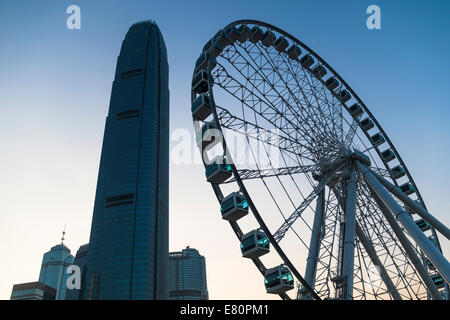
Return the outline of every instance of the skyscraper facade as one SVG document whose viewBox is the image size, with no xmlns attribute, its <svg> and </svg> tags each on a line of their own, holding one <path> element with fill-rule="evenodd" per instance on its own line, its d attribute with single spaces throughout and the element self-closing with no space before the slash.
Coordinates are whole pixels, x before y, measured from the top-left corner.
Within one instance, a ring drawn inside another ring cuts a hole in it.
<svg viewBox="0 0 450 320">
<path fill-rule="evenodd" d="M 104 135 L 88 252 L 85 291 L 85 299 L 168 299 L 168 212 L 169 146 L 169 100 L 167 52 L 161 32 L 154 21 L 144 21 L 132 25 L 124 39 L 118 59 Z"/>
<path fill-rule="evenodd" d="M 56 296 L 56 289 L 39 282 L 30 282 L 28 283 L 14 284 L 10 300 L 55 300 Z"/>
<path fill-rule="evenodd" d="M 39 277 L 39 282 L 56 289 L 56 300 L 65 300 L 66 291 L 67 287 L 66 286 L 67 278 L 71 275 L 66 272 L 68 266 L 69 266 L 73 263 L 74 259 L 73 255 L 70 254 L 70 249 L 66 247 L 63 243 L 57 245 L 52 247 L 49 251 L 44 254 Z"/>
<path fill-rule="evenodd" d="M 77 265 L 80 269 L 81 276 L 80 283 L 80 289 L 75 288 L 67 289 L 65 300 L 79 300 L 83 299 L 84 291 L 84 286 L 81 286 L 85 283 L 86 271 L 86 266 L 89 244 L 83 244 L 78 250 L 73 261 L 73 265 Z"/>
<path fill-rule="evenodd" d="M 208 300 L 208 296 L 206 276 L 206 269 L 205 258 L 195 249 L 188 247 L 179 252 L 173 252 L 169 253 L 169 300 Z"/>
</svg>

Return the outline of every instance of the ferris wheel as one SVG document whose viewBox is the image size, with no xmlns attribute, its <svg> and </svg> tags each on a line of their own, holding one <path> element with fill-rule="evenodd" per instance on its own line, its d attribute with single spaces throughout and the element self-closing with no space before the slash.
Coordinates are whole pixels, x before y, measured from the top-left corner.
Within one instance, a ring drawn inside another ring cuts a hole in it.
<svg viewBox="0 0 450 320">
<path fill-rule="evenodd" d="M 228 222 L 239 240 L 242 256 L 252 261 L 263 276 L 266 293 L 279 294 L 282 299 L 448 299 L 450 264 L 443 255 L 437 232 L 449 240 L 450 230 L 430 214 L 411 175 L 396 148 L 369 109 L 337 72 L 312 50 L 293 36 L 274 26 L 254 20 L 241 20 L 229 24 L 208 41 L 196 63 L 192 81 L 192 112 L 197 141 L 205 166 L 206 179 L 211 185 L 219 202 L 221 218 Z"/>
</svg>

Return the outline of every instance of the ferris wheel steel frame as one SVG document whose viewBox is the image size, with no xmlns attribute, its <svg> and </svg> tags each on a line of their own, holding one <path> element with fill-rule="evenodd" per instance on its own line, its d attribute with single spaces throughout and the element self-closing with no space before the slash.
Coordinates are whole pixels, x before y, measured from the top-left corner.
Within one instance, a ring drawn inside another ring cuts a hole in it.
<svg viewBox="0 0 450 320">
<path fill-rule="evenodd" d="M 399 243 L 398 248 L 406 256 L 405 261 L 411 265 L 431 297 L 438 300 L 443 298 L 442 293 L 437 288 L 424 264 L 427 256 L 445 280 L 445 290 L 448 296 L 448 284 L 450 280 L 450 265 L 443 255 L 436 229 L 449 240 L 450 232 L 448 228 L 428 212 L 418 188 L 400 155 L 384 130 L 364 103 L 347 83 L 330 65 L 311 49 L 299 40 L 286 32 L 270 24 L 254 20 L 238 20 L 227 25 L 222 30 L 244 25 L 251 25 L 275 32 L 303 50 L 306 54 L 311 56 L 317 60 L 317 65 L 323 67 L 337 80 L 342 94 L 345 90 L 361 107 L 363 112 L 382 136 L 402 168 L 417 197 L 416 202 L 402 191 L 380 149 L 372 140 L 367 130 L 360 130 L 371 144 L 364 152 L 374 150 L 386 169 L 372 168 L 356 151 L 347 154 L 328 166 L 332 169 L 323 176 L 318 177 L 318 183 L 314 184 L 308 174 L 312 174 L 317 165 L 299 165 L 295 167 L 250 170 L 236 168 L 227 148 L 226 140 L 222 138 L 223 150 L 231 169 L 232 177 L 224 183 L 237 183 L 239 190 L 244 196 L 253 215 L 279 256 L 301 285 L 296 298 L 311 298 L 319 300 L 323 298 L 316 292 L 315 283 L 322 241 L 327 237 L 333 237 L 323 248 L 329 251 L 331 264 L 334 248 L 336 225 L 326 225 L 325 206 L 337 201 L 334 209 L 330 210 L 331 214 L 342 215 L 345 219 L 339 246 L 343 246 L 340 269 L 342 287 L 340 293 L 341 299 L 353 299 L 353 285 L 355 258 L 364 261 L 359 255 L 363 247 L 372 264 L 379 267 L 381 278 L 391 298 L 398 300 L 402 298 L 370 239 L 366 234 L 367 230 L 356 220 L 356 210 L 362 212 L 359 200 L 363 197 L 370 197 L 375 201 L 366 207 L 384 217 L 391 229 L 387 231 L 386 226 L 372 226 L 377 234 L 388 231 L 394 233 Z M 253 179 L 290 175 L 303 172 L 313 187 L 312 191 L 294 211 L 285 221 L 275 233 L 271 232 L 259 212 L 243 181 Z M 303 277 L 279 245 L 285 234 L 292 226 L 306 208 L 310 208 L 313 200 L 317 201 L 306 263 L 305 277 Z M 227 109 L 216 105 L 214 98 L 212 66 L 211 57 L 219 39 L 217 35 L 210 40 L 209 48 L 204 52 L 208 54 L 207 72 L 208 76 L 208 93 L 214 122 L 224 138 L 222 127 L 237 132 L 249 126 L 256 130 L 256 136 L 251 137 L 270 145 L 271 141 L 262 139 L 258 125 L 230 113 Z M 343 126 L 337 128 L 340 139 L 324 130 L 322 139 L 330 143 L 339 143 L 348 149 L 360 128 L 361 116 L 355 116 L 348 124 L 348 130 L 344 136 Z M 309 149 L 300 140 L 290 136 L 280 135 L 278 148 L 286 152 L 293 152 L 294 148 Z M 429 223 L 434 243 L 430 241 L 405 210 L 407 208 L 417 214 Z M 223 67 L 224 76 L 216 73 L 217 85 L 239 100 L 237 96 L 224 86 L 235 80 Z M 328 88 L 321 77 L 316 77 L 322 85 L 323 90 L 328 89 L 328 93 L 341 102 L 339 106 L 351 115 L 350 109 L 337 92 Z M 335 183 L 327 195 L 330 200 L 326 200 L 325 188 L 338 172 L 345 176 L 344 183 Z M 240 241 L 244 234 L 236 221 L 228 221 Z M 219 184 L 211 183 L 219 203 L 225 198 Z M 259 258 L 251 259 L 263 276 L 267 269 Z M 391 254 L 388 249 L 390 244 L 380 240 L 379 246 L 384 248 L 387 256 Z M 202 131 L 199 122 L 194 118 L 194 127 L 197 133 Z M 407 291 L 409 283 L 399 275 L 397 283 L 403 282 Z M 410 238 L 414 239 L 417 247 L 413 246 L 403 230 L 405 229 Z M 361 296 L 365 298 L 363 275 L 359 278 L 363 287 Z M 311 73 L 311 68 L 301 65 L 302 71 Z M 264 119 L 264 113 L 247 106 Z M 281 299 L 291 299 L 286 293 L 279 293 Z M 197 93 L 192 89 L 191 101 L 195 100 Z M 199 145 L 201 155 L 205 157 L 205 150 Z M 406 208 L 401 207 L 393 196 L 402 202 Z M 347 121 L 341 114 L 337 121 Z M 359 268 L 362 274 L 363 267 L 360 261 Z M 301 118 L 301 114 L 295 113 L 295 117 Z M 391 177 L 392 183 L 383 177 Z M 231 42 L 233 47 L 238 39 Z M 409 293 L 410 297 L 414 297 L 415 293 Z M 299 88 L 302 85 L 295 79 Z M 220 82 L 220 76 L 226 79 Z M 242 77 L 249 80 L 242 72 Z M 330 281 L 328 274 L 325 281 Z M 396 269 L 401 268 L 394 263 Z M 328 117 L 322 112 L 323 118 Z M 244 106 L 244 97 L 241 102 Z"/>
</svg>

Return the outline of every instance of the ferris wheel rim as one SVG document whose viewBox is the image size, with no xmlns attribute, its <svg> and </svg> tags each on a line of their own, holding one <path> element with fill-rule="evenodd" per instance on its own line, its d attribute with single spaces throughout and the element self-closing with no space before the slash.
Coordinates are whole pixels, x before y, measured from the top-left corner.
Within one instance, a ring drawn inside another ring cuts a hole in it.
<svg viewBox="0 0 450 320">
<path fill-rule="evenodd" d="M 330 65 L 318 54 L 312 49 L 296 37 L 280 28 L 269 23 L 253 19 L 241 19 L 232 22 L 225 26 L 222 30 L 239 25 L 246 24 L 258 25 L 275 31 L 288 38 L 311 54 L 337 78 L 351 94 L 364 110 L 364 111 L 373 122 L 379 133 L 381 133 L 385 139 L 389 149 L 393 151 L 400 166 L 404 169 L 408 182 L 410 182 L 414 188 L 414 192 L 424 209 L 428 210 L 425 202 L 415 181 L 406 164 L 395 146 L 381 125 L 364 102 L 338 72 Z M 383 164 L 395 186 L 399 186 L 397 181 L 389 170 L 390 168 L 387 162 L 383 160 L 381 153 L 382 151 L 373 144 L 367 131 L 361 130 L 362 131 Z M 440 241 L 434 228 L 432 228 L 432 233 L 436 240 L 439 248 L 441 251 Z M 349 112 L 348 108 L 345 103 L 342 103 L 346 111 Z M 213 91 L 211 85 L 210 87 L 210 95 Z M 216 108 L 215 101 L 212 109 Z M 208 65 L 208 72 L 209 68 L 209 62 Z"/>
<path fill-rule="evenodd" d="M 427 209 L 425 203 L 415 182 L 406 165 L 391 140 L 370 110 L 363 101 L 352 88 L 341 76 L 336 70 L 331 66 L 318 54 L 304 43 L 294 36 L 287 32 L 271 24 L 257 20 L 249 19 L 243 19 L 241 20 L 237 20 L 226 25 L 223 29 L 243 24 L 252 24 L 262 26 L 273 30 L 289 38 L 294 42 L 306 50 L 320 61 L 346 88 L 363 108 L 371 120 L 373 120 L 375 125 L 386 140 L 389 146 L 395 153 L 400 164 L 404 169 L 409 181 L 413 184 L 418 197 L 425 209 Z M 374 147 L 378 154 L 381 160 L 381 153 L 378 149 Z M 389 170 L 388 164 L 382 161 L 387 170 Z M 395 185 L 397 185 L 396 179 L 391 176 Z M 343 105 L 348 112 L 348 107 L 344 104 Z M 374 144 L 368 139 L 372 146 Z M 368 133 L 365 137 L 369 138 Z"/>
<path fill-rule="evenodd" d="M 409 182 L 414 186 L 417 197 L 426 209 L 423 199 L 409 171 L 399 153 L 384 130 L 373 115 L 368 108 L 356 93 L 338 73 L 323 59 L 315 52 L 295 37 L 281 29 L 277 27 L 267 23 L 255 20 L 237 20 L 222 28 L 225 29 L 239 25 L 246 24 L 258 25 L 277 32 L 288 38 L 295 43 L 304 49 L 313 56 L 333 74 L 351 94 L 356 101 L 360 104 L 364 111 L 373 122 L 377 129 L 382 134 L 390 148 L 395 154 L 400 164 L 404 169 Z M 277 243 L 273 239 L 273 235 L 265 224 L 264 220 L 260 215 L 250 196 L 238 171 L 231 158 L 229 158 L 233 174 L 235 180 L 238 184 L 241 192 L 243 192 L 246 197 L 253 214 L 264 231 L 272 238 L 271 243 Z M 212 112 L 214 116 L 214 120 L 223 135 L 222 128 L 218 118 L 212 83 L 212 79 L 209 79 L 209 86 L 208 90 L 211 98 L 211 104 Z M 299 281 L 304 280 L 300 274 L 289 260 L 280 247 L 281 254 L 276 250 L 286 265 L 290 266 L 291 270 L 299 274 L 295 276 Z M 362 130 L 369 142 L 376 151 L 383 164 L 390 174 L 388 165 L 381 156 L 381 151 L 374 144 L 365 130 Z M 225 155 L 230 156 L 227 148 L 225 138 L 223 140 Z M 211 73 L 211 66 L 208 61 L 208 72 Z M 343 102 L 342 104 L 348 113 L 348 108 Z M 397 181 L 391 176 L 393 182 L 397 185 Z M 195 95 L 192 91 L 192 101 Z M 214 187 L 217 197 L 219 197 Z M 236 235 L 239 237 L 235 230 Z M 311 291 L 315 294 L 314 290 Z M 219 189 L 220 187 L 216 185 Z"/>
</svg>

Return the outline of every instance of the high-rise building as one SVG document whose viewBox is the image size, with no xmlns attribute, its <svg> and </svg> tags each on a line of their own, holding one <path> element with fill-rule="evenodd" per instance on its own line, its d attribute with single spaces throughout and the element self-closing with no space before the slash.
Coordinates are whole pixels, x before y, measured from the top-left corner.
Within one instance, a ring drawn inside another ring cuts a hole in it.
<svg viewBox="0 0 450 320">
<path fill-rule="evenodd" d="M 173 252 L 169 253 L 169 300 L 208 300 L 208 295 L 206 277 L 206 269 L 205 258 L 199 254 L 198 250 L 188 247 L 179 252 Z"/>
<path fill-rule="evenodd" d="M 12 289 L 11 300 L 55 300 L 57 292 L 56 288 L 51 287 L 40 282 L 30 282 L 28 283 L 15 284 Z"/>
<path fill-rule="evenodd" d="M 86 299 L 168 299 L 168 231 L 169 135 L 169 100 L 167 52 L 161 32 L 154 21 L 144 21 L 132 25 L 126 35 L 118 58 L 104 134 L 87 260 L 86 290 L 84 295 Z"/>
<path fill-rule="evenodd" d="M 67 278 L 71 275 L 66 272 L 67 267 L 73 263 L 74 257 L 70 254 L 70 249 L 66 247 L 63 243 L 51 247 L 50 251 L 49 251 L 44 254 L 41 267 L 39 278 L 39 282 L 56 289 L 56 300 L 64 300 L 66 292 L 66 284 Z"/>
<path fill-rule="evenodd" d="M 83 244 L 78 250 L 75 256 L 74 260 L 73 265 L 77 265 L 80 269 L 80 273 L 81 279 L 80 283 L 80 289 L 75 288 L 71 289 L 67 288 L 65 300 L 82 300 L 84 293 L 84 287 L 81 285 L 85 285 L 86 268 L 87 256 L 88 252 L 89 244 Z"/>
</svg>

